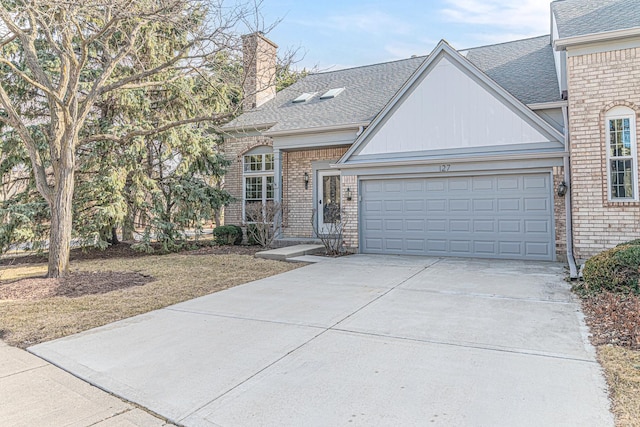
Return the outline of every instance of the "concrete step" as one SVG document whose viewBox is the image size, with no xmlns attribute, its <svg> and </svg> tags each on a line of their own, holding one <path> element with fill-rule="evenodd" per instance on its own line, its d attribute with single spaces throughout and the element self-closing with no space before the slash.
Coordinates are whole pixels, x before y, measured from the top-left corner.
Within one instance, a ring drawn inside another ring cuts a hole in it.
<svg viewBox="0 0 640 427">
<path fill-rule="evenodd" d="M 257 252 L 255 256 L 260 258 L 284 261 L 290 258 L 298 257 L 306 255 L 312 255 L 324 251 L 324 246 L 316 244 L 300 244 L 302 245 L 297 245 Z"/>
</svg>

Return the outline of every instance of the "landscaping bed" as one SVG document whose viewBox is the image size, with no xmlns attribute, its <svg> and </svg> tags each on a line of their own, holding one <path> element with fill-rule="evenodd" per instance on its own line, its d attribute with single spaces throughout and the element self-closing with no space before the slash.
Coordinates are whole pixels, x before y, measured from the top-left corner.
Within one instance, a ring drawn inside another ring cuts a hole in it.
<svg viewBox="0 0 640 427">
<path fill-rule="evenodd" d="M 592 257 L 586 264 L 584 270 L 584 281 L 576 283 L 574 289 L 581 299 L 585 320 L 590 329 L 590 339 L 596 350 L 598 359 L 603 368 L 616 421 L 616 425 L 625 427 L 640 426 L 640 299 L 638 283 L 640 276 L 640 241 L 631 241 Z"/>
</svg>

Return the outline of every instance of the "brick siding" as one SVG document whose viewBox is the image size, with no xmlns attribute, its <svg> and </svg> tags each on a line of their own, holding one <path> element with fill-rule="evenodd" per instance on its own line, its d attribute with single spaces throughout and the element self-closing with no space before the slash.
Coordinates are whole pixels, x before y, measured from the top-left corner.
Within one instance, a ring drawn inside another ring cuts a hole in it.
<svg viewBox="0 0 640 427">
<path fill-rule="evenodd" d="M 568 76 L 570 144 L 572 175 L 572 197 L 574 248 L 577 259 L 583 260 L 621 242 L 640 236 L 640 202 L 613 203 L 608 202 L 607 183 L 605 113 L 615 106 L 624 105 L 636 111 L 636 123 L 640 109 L 640 47 L 600 53 L 588 54 L 567 58 Z M 635 165 L 636 179 L 639 165 Z"/>
<path fill-rule="evenodd" d="M 313 201 L 315 188 L 314 184 L 313 161 L 338 161 L 348 148 L 329 148 L 324 149 L 284 152 L 282 161 L 283 173 L 283 205 L 285 209 L 283 233 L 284 238 L 313 238 L 313 229 L 311 221 L 314 205 Z M 304 172 L 309 173 L 309 180 L 308 189 L 304 188 Z"/>
</svg>

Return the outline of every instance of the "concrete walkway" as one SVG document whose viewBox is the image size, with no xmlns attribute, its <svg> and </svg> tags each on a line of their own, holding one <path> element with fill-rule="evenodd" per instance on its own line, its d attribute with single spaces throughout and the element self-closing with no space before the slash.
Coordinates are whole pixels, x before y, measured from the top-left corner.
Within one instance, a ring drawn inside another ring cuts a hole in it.
<svg viewBox="0 0 640 427">
<path fill-rule="evenodd" d="M 23 350 L 8 346 L 0 340 L 0 425 L 16 427 L 21 426 L 29 427 L 36 426 L 42 427 L 51 426 L 77 426 L 124 427 L 128 426 L 157 427 L 171 425 L 130 404 L 99 389 Z"/>
<path fill-rule="evenodd" d="M 563 266 L 553 263 L 356 255 L 326 261 L 48 343 L 34 346 L 29 350 L 95 384 L 181 424 L 189 426 L 421 426 L 426 425 L 499 426 L 606 426 L 613 425 L 604 379 L 588 342 L 580 311 L 563 279 Z"/>
</svg>

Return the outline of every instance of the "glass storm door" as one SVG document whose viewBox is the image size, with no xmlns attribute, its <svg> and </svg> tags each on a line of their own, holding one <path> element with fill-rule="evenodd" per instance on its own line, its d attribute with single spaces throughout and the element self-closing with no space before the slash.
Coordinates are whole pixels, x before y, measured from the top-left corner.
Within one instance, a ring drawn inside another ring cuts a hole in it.
<svg viewBox="0 0 640 427">
<path fill-rule="evenodd" d="M 340 221 L 340 215 L 341 211 L 340 206 L 341 201 L 340 184 L 340 177 L 339 172 L 333 171 L 320 171 L 318 174 L 317 214 L 318 228 L 318 233 L 331 233 L 335 228 L 335 224 Z"/>
</svg>

